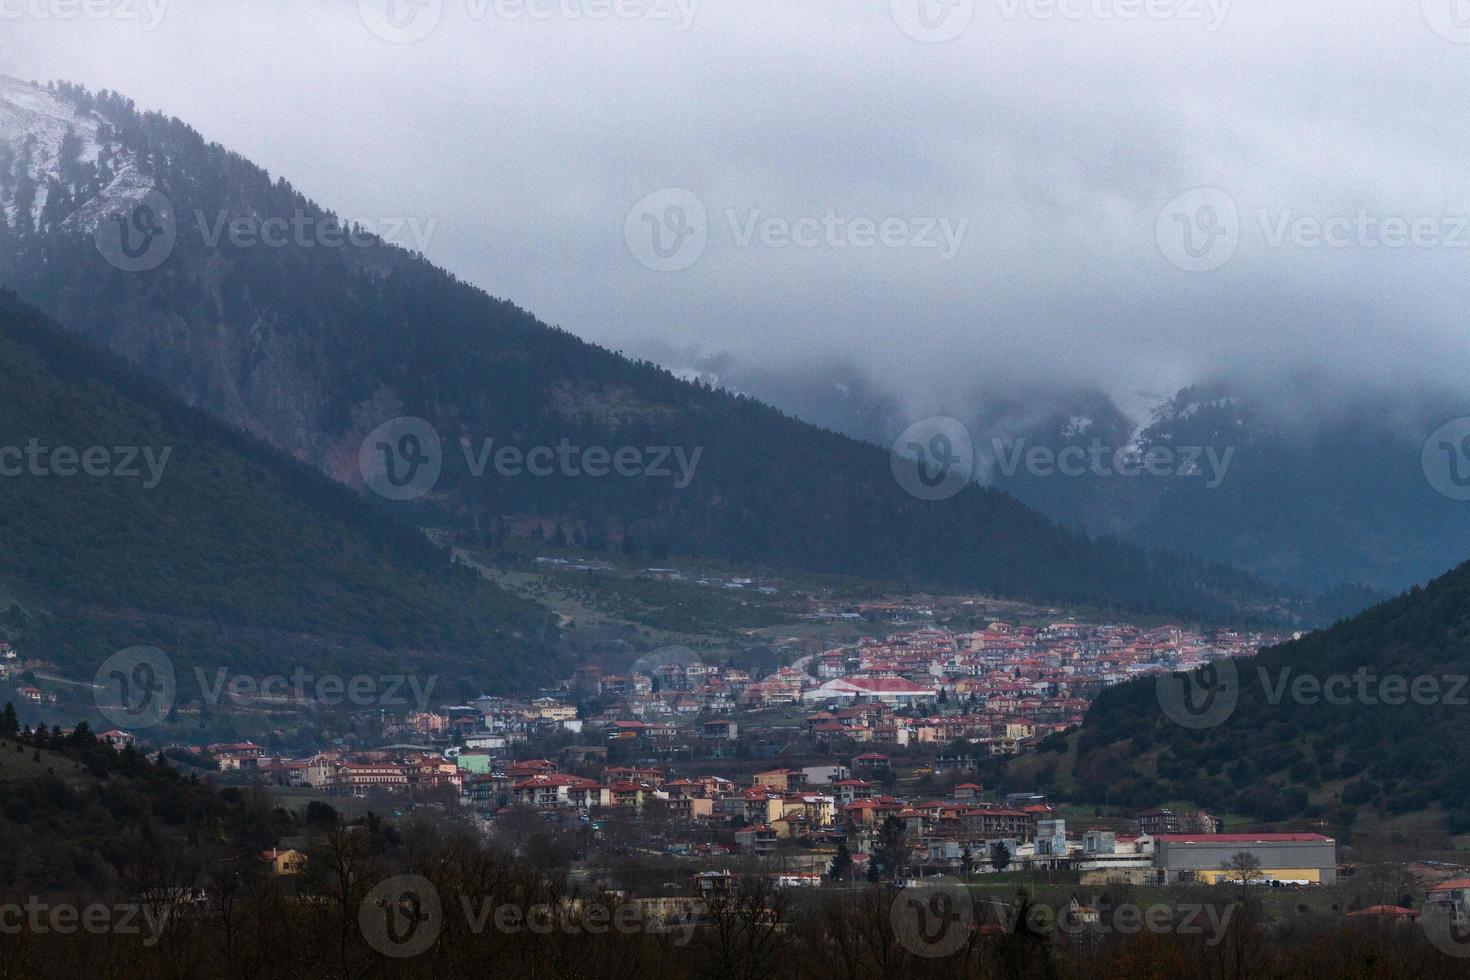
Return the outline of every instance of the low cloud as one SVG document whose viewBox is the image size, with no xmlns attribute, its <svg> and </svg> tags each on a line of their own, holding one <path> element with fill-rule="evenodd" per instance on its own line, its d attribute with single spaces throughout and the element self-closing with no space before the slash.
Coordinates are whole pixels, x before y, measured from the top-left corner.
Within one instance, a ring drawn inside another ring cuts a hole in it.
<svg viewBox="0 0 1470 980">
<path fill-rule="evenodd" d="M 574 16 L 555 3 L 544 18 L 498 16 L 482 5 L 445 0 L 438 28 L 408 44 L 382 40 L 349 2 L 173 0 L 151 31 L 142 23 L 23 15 L 6 20 L 0 70 L 26 78 L 76 80 L 176 115 L 345 216 L 444 215 L 427 250 L 432 260 L 582 336 L 636 354 L 690 351 L 687 361 L 722 357 L 787 375 L 843 363 L 912 414 L 1029 392 L 1099 388 L 1122 401 L 1208 379 L 1229 379 L 1271 394 L 1285 380 L 1311 377 L 1320 392 L 1457 383 L 1470 367 L 1462 316 L 1470 255 L 1449 232 L 1470 210 L 1470 122 L 1457 102 L 1470 76 L 1470 47 L 1417 3 L 1284 4 L 1263 0 L 1203 5 L 1210 17 L 1121 17 L 1126 3 L 1021 4 L 977 3 L 973 19 L 955 39 L 926 44 L 888 2 L 713 0 L 679 7 L 679 18 Z M 692 192 L 709 214 L 708 239 L 688 268 L 655 272 L 631 253 L 626 238 L 633 205 L 669 187 Z M 830 215 L 904 228 L 912 244 L 926 221 L 966 230 L 946 248 L 866 247 L 846 231 L 829 247 L 775 247 L 758 231 L 743 242 L 727 228 L 726 213 L 776 219 L 797 230 Z M 1224 191 L 1236 209 L 1229 257 L 1209 271 L 1187 271 L 1160 239 L 1171 202 L 1200 187 Z M 1443 231 L 1434 245 L 1306 245 L 1281 222 L 1356 223 L 1363 214 L 1375 225 L 1432 221 Z"/>
</svg>

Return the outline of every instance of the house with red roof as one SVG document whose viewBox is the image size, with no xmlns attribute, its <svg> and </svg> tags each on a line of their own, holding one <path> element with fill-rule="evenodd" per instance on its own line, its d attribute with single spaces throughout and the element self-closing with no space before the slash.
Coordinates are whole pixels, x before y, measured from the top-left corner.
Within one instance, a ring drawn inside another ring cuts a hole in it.
<svg viewBox="0 0 1470 980">
<path fill-rule="evenodd" d="M 644 782 L 655 788 L 662 786 L 665 778 L 664 770 L 654 767 L 609 767 L 604 770 L 603 775 L 604 780 L 610 783 L 636 781 Z"/>
<path fill-rule="evenodd" d="M 805 775 L 802 770 L 790 769 L 782 769 L 754 773 L 753 784 L 784 792 L 799 789 L 805 785 Z"/>
<path fill-rule="evenodd" d="M 854 774 L 860 778 L 877 779 L 884 779 L 890 772 L 890 760 L 887 755 L 875 752 L 867 752 L 854 757 L 851 768 Z"/>
<path fill-rule="evenodd" d="M 257 762 L 257 770 L 274 784 L 282 786 L 301 786 L 308 785 L 307 775 L 310 762 L 305 760 L 273 759 L 268 761 L 262 760 Z"/>
<path fill-rule="evenodd" d="M 962 834 L 971 838 L 1009 837 L 1020 838 L 1030 837 L 1032 830 L 1032 822 L 1028 815 L 1022 811 L 1000 807 L 968 807 L 958 813 L 958 825 Z"/>
<path fill-rule="evenodd" d="M 778 836 L 776 829 L 768 824 L 760 823 L 735 831 L 735 840 L 738 848 L 744 853 L 759 856 L 769 856 L 775 852 Z"/>
<path fill-rule="evenodd" d="M 1425 907 L 1427 912 L 1431 910 L 1441 915 L 1454 927 L 1462 928 L 1470 924 L 1470 877 L 1444 881 L 1430 888 Z"/>
<path fill-rule="evenodd" d="M 620 782 L 611 784 L 610 789 L 612 806 L 641 809 L 646 801 L 654 797 L 654 788 L 645 782 Z"/>
<path fill-rule="evenodd" d="M 896 814 L 905 809 L 903 804 L 892 797 L 881 796 L 868 799 L 858 800 L 843 808 L 843 815 L 850 823 L 866 826 L 876 826 L 882 824 L 887 816 Z"/>
<path fill-rule="evenodd" d="M 873 784 L 862 779 L 850 778 L 830 783 L 837 806 L 845 806 L 857 800 L 871 797 L 873 793 Z"/>
<path fill-rule="evenodd" d="M 255 768 L 257 762 L 265 752 L 264 747 L 248 741 L 237 743 L 217 743 L 209 745 L 207 749 L 208 754 L 214 758 L 222 771 Z"/>
<path fill-rule="evenodd" d="M 328 782 L 328 789 L 337 792 L 346 792 L 359 795 L 370 789 L 400 789 L 408 787 L 408 778 L 405 767 L 395 762 L 340 762 L 334 766 Z"/>
<path fill-rule="evenodd" d="M 596 781 L 566 774 L 548 773 L 534 775 L 516 782 L 511 789 L 516 802 L 538 808 L 554 808 L 572 806 L 571 794 L 573 789 L 580 790 L 579 803 L 586 806 L 586 790 L 600 788 Z"/>
<path fill-rule="evenodd" d="M 305 872 L 307 860 L 306 854 L 294 849 L 286 849 L 272 848 L 258 853 L 259 858 L 270 865 L 274 875 L 281 876 L 299 875 Z"/>
<path fill-rule="evenodd" d="M 1418 911 L 1393 905 L 1375 905 L 1363 909 L 1348 913 L 1348 917 L 1357 918 L 1368 918 L 1383 921 L 1411 922 L 1420 918 L 1422 913 Z"/>
<path fill-rule="evenodd" d="M 784 798 L 782 793 L 764 786 L 758 785 L 744 790 L 740 795 L 739 810 L 742 820 L 747 823 L 769 823 L 784 816 Z"/>
<path fill-rule="evenodd" d="M 35 704 L 50 703 L 56 703 L 57 699 L 55 694 L 44 692 L 33 685 L 21 685 L 15 690 L 22 700 Z"/>
</svg>

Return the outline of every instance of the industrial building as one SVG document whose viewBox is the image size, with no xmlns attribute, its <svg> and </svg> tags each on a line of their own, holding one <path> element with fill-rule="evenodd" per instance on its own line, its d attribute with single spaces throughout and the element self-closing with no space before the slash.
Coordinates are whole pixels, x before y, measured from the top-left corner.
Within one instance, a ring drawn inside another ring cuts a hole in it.
<svg viewBox="0 0 1470 980">
<path fill-rule="evenodd" d="M 1245 833 L 1241 834 L 1161 834 L 1154 838 L 1154 865 L 1158 881 L 1167 884 L 1192 881 L 1212 884 L 1232 877 L 1230 867 L 1241 853 L 1251 854 L 1258 863 L 1254 880 L 1265 882 L 1320 884 L 1335 884 L 1337 863 L 1335 840 L 1316 833 Z"/>
</svg>

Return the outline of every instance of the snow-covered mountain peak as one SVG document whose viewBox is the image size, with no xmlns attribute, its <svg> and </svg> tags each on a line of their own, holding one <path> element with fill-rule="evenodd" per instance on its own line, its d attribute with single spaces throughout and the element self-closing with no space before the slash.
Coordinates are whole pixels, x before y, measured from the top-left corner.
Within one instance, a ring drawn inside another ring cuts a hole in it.
<svg viewBox="0 0 1470 980">
<path fill-rule="evenodd" d="M 104 119 L 95 112 L 81 110 L 72 101 L 48 89 L 10 77 L 0 77 L 0 177 L 0 202 L 7 220 L 14 222 L 24 206 L 32 223 L 40 223 L 51 193 L 52 181 L 66 185 L 68 174 L 75 176 L 81 168 L 92 167 L 100 180 L 75 201 L 73 213 L 54 217 L 63 227 L 89 234 L 106 210 L 121 202 L 140 202 L 155 184 L 140 172 L 129 154 L 116 153 L 104 160 Z M 32 188 L 22 193 L 23 178 L 28 178 Z"/>
<path fill-rule="evenodd" d="M 0 76 L 0 140 L 14 149 L 20 149 L 31 137 L 36 141 L 32 159 L 38 173 L 53 175 L 59 172 L 60 154 L 67 132 L 73 133 L 80 145 L 77 157 L 78 161 L 95 161 L 99 149 L 98 132 L 100 121 L 95 115 L 80 112 L 74 105 L 45 89 L 10 77 Z"/>
</svg>

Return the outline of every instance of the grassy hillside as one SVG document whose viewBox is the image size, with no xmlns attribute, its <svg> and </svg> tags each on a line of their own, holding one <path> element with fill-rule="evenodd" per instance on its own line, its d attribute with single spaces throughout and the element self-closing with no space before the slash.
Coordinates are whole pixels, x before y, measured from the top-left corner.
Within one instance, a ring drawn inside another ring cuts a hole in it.
<svg viewBox="0 0 1470 980">
<path fill-rule="evenodd" d="M 89 120 L 101 119 L 97 160 L 71 160 L 37 178 L 38 151 L 22 142 L 0 157 L 0 200 L 34 201 L 39 180 L 49 182 L 45 207 L 0 230 L 0 279 L 64 324 L 119 353 L 186 399 L 353 485 L 361 485 L 357 454 L 366 436 L 389 419 L 409 415 L 430 421 L 447 448 L 435 492 L 406 507 L 416 521 L 459 529 L 469 544 L 498 543 L 504 529 L 531 515 L 555 522 L 590 544 L 662 559 L 671 552 L 1147 612 L 1240 618 L 1276 616 L 1279 594 L 1254 577 L 1223 566 L 1144 550 L 1061 527 L 1004 494 L 972 486 L 950 499 L 929 503 L 899 487 L 885 450 L 802 423 L 752 399 L 677 378 L 666 370 L 584 342 L 388 243 L 347 248 L 259 247 L 211 238 L 192 216 L 301 221 L 314 228 L 333 223 L 332 216 L 279 180 L 172 119 L 139 112 L 122 97 L 61 86 L 54 96 Z M 111 175 L 131 169 L 156 186 L 180 217 L 177 243 L 161 266 L 139 274 L 106 263 L 84 227 Z M 459 446 L 494 440 L 497 447 L 675 448 L 699 459 L 688 482 L 668 476 L 586 478 L 559 470 L 544 478 L 473 472 Z"/>
<path fill-rule="evenodd" d="M 25 896 L 87 893 L 99 898 L 115 894 L 134 895 L 143 889 L 194 885 L 206 864 L 271 846 L 294 817 L 271 809 L 269 797 L 256 791 L 229 790 L 221 791 L 163 761 L 101 744 L 84 724 L 69 735 L 32 739 L 26 734 L 0 733 L 0 840 L 0 900 L 20 900 Z"/>
<path fill-rule="evenodd" d="M 0 307 L 0 447 L 43 448 L 41 467 L 0 455 L 0 465 L 16 475 L 0 476 L 0 594 L 10 597 L 0 612 L 0 633 L 27 656 L 49 659 L 68 672 L 85 674 L 114 651 L 139 643 L 158 646 L 177 660 L 182 679 L 190 665 L 287 672 L 299 664 L 314 672 L 407 671 L 440 674 L 444 690 L 463 677 L 470 686 L 532 684 L 554 668 L 545 611 L 490 585 L 434 547 L 416 529 L 398 524 L 318 473 L 212 420 L 50 324 L 7 293 Z M 93 474 L 60 475 L 50 453 L 58 447 L 105 450 L 108 463 Z M 132 446 L 143 450 L 129 468 Z"/>
<path fill-rule="evenodd" d="M 1017 780 L 1049 779 L 1059 789 L 1089 802 L 1140 805 L 1186 799 L 1215 811 L 1244 813 L 1262 821 L 1318 817 L 1340 826 L 1423 811 L 1442 812 L 1452 835 L 1470 831 L 1470 763 L 1461 749 L 1470 734 L 1470 568 L 1469 563 L 1439 579 L 1326 629 L 1237 663 L 1235 670 L 1194 681 L 1202 694 L 1207 683 L 1216 687 L 1218 708 L 1182 725 L 1163 710 L 1156 680 L 1142 680 L 1106 690 L 1093 705 L 1080 732 L 1050 741 L 1041 751 L 1012 765 Z"/>
</svg>

